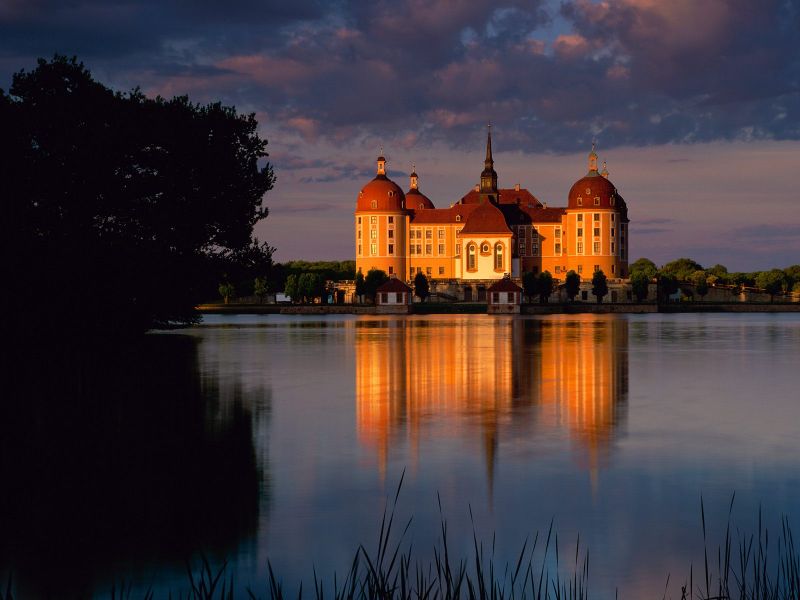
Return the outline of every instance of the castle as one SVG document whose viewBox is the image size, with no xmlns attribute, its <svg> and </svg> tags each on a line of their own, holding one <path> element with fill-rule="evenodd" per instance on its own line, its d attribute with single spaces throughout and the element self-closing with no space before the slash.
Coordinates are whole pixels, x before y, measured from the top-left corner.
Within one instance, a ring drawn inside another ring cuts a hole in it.
<svg viewBox="0 0 800 600">
<path fill-rule="evenodd" d="M 470 297 L 473 285 L 509 276 L 517 279 L 524 273 L 549 271 L 555 279 L 563 279 L 568 270 L 575 270 L 585 282 L 591 279 L 595 271 L 602 270 L 610 280 L 628 276 L 628 216 L 626 203 L 609 178 L 605 165 L 599 173 L 594 145 L 589 156 L 588 173 L 571 186 L 566 207 L 548 207 L 524 187 L 500 188 L 493 161 L 490 129 L 487 136 L 485 163 L 479 183 L 457 202 L 446 208 L 436 208 L 431 200 L 420 191 L 418 174 L 414 171 L 410 176 L 410 188 L 406 193 L 386 175 L 386 158 L 378 156 L 376 177 L 362 188 L 358 196 L 355 214 L 356 270 L 365 274 L 375 267 L 401 280 L 411 281 L 417 273 L 423 273 L 431 280 L 447 280 L 465 284 L 465 294 Z"/>
</svg>

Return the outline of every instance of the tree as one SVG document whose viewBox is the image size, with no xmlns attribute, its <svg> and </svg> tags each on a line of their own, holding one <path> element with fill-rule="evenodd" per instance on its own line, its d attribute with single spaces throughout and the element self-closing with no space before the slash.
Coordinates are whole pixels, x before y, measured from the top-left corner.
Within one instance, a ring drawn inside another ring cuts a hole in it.
<svg viewBox="0 0 800 600">
<path fill-rule="evenodd" d="M 547 303 L 549 298 L 552 293 L 554 288 L 554 284 L 552 276 L 549 271 L 544 271 L 538 276 L 537 286 L 537 290 L 542 304 Z"/>
<path fill-rule="evenodd" d="M 374 303 L 377 290 L 384 283 L 388 281 L 388 276 L 385 271 L 374 268 L 369 270 L 365 279 L 365 294 L 370 297 Z"/>
<path fill-rule="evenodd" d="M 574 301 L 574 299 L 580 291 L 581 278 L 574 270 L 570 270 L 566 275 L 565 284 L 565 289 L 568 297 L 570 301 Z"/>
<path fill-rule="evenodd" d="M 301 299 L 301 295 L 298 284 L 298 275 L 292 274 L 287 277 L 286 282 L 284 288 L 284 294 L 291 298 L 292 302 L 296 302 Z"/>
<path fill-rule="evenodd" d="M 602 302 L 603 297 L 607 295 L 609 290 L 606 276 L 602 270 L 600 269 L 594 272 L 592 279 L 592 294 L 596 296 L 598 304 Z"/>
<path fill-rule="evenodd" d="M 304 301 L 313 303 L 316 298 L 323 296 L 325 292 L 324 281 L 318 273 L 307 272 L 300 275 L 297 280 L 298 296 L 303 298 Z"/>
<path fill-rule="evenodd" d="M 271 166 L 258 164 L 266 155 L 266 141 L 260 138 L 254 115 L 239 115 L 234 108 L 219 104 L 195 105 L 186 98 L 148 98 L 139 91 L 116 93 L 95 80 L 82 63 L 58 55 L 50 61 L 40 60 L 35 70 L 15 73 L 8 95 L 0 93 L 0 121 L 3 133 L 2 157 L 4 217 L 0 225 L 0 237 L 18 253 L 5 277 L 32 291 L 44 279 L 60 291 L 59 310 L 53 312 L 50 300 L 33 293 L 11 301 L 21 314 L 38 314 L 35 326 L 72 338 L 77 330 L 81 335 L 138 334 L 152 327 L 193 322 L 198 317 L 193 307 L 220 282 L 219 274 L 207 266 L 216 257 L 246 249 L 252 242 L 253 225 L 267 215 L 263 195 L 272 188 L 274 178 Z"/>
<path fill-rule="evenodd" d="M 654 262 L 646 258 L 640 258 L 630 265 L 629 270 L 631 277 L 636 273 L 642 272 L 650 281 L 656 277 L 658 270 Z"/>
<path fill-rule="evenodd" d="M 679 288 L 678 280 L 675 276 L 669 273 L 659 273 L 658 278 L 658 293 L 659 301 L 665 302 L 669 302 L 669 297 L 677 292 Z"/>
<path fill-rule="evenodd" d="M 363 273 L 359 270 L 355 278 L 355 294 L 357 297 L 359 302 L 363 302 L 363 297 L 366 293 L 366 288 L 365 279 Z"/>
<path fill-rule="evenodd" d="M 415 276 L 414 281 L 414 294 L 418 297 L 424 302 L 430 294 L 429 289 L 429 283 L 427 278 L 425 274 L 419 271 Z"/>
<path fill-rule="evenodd" d="M 643 301 L 648 298 L 650 279 L 644 271 L 637 271 L 631 275 L 630 279 L 633 293 L 639 302 Z"/>
<path fill-rule="evenodd" d="M 685 281 L 690 280 L 692 274 L 699 270 L 703 270 L 701 265 L 689 258 L 680 258 L 664 265 L 661 270 L 662 273 L 673 275 L 680 281 Z"/>
<path fill-rule="evenodd" d="M 260 300 L 263 305 L 264 301 L 264 297 L 268 294 L 269 290 L 269 285 L 267 281 L 266 277 L 256 277 L 254 283 L 254 293 Z"/>
<path fill-rule="evenodd" d="M 530 303 L 533 297 L 538 295 L 538 279 L 537 275 L 531 272 L 525 272 L 522 277 L 523 289 L 524 294 Z"/>
<path fill-rule="evenodd" d="M 695 285 L 695 292 L 701 299 L 708 293 L 709 289 L 708 280 L 708 276 L 705 271 L 699 270 L 701 271 L 697 271 L 692 275 L 691 280 Z"/>
<path fill-rule="evenodd" d="M 218 290 L 220 295 L 223 299 L 225 304 L 229 303 L 231 297 L 235 296 L 235 289 L 233 285 L 229 282 L 225 281 L 220 284 Z"/>
<path fill-rule="evenodd" d="M 774 301 L 774 296 L 782 291 L 785 283 L 785 275 L 783 271 L 779 269 L 772 269 L 772 270 L 759 273 L 755 279 L 755 283 L 756 287 L 760 288 L 770 295 L 770 302 Z"/>
</svg>

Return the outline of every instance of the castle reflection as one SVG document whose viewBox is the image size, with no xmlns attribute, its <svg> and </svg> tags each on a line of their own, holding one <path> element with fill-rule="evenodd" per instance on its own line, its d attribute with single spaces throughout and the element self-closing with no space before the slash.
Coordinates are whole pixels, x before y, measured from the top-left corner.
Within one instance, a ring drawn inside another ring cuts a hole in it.
<svg viewBox="0 0 800 600">
<path fill-rule="evenodd" d="M 565 318 L 541 319 L 455 318 L 404 319 L 360 322 L 356 332 L 356 413 L 359 441 L 374 450 L 382 474 L 394 446 L 407 443 L 416 457 L 421 443 L 439 436 L 454 438 L 466 448 L 480 442 L 485 458 L 488 482 L 491 489 L 499 443 L 538 437 L 568 437 L 580 465 L 594 473 L 609 460 L 614 441 L 626 417 L 628 387 L 628 320 L 609 316 L 583 315 Z"/>
</svg>

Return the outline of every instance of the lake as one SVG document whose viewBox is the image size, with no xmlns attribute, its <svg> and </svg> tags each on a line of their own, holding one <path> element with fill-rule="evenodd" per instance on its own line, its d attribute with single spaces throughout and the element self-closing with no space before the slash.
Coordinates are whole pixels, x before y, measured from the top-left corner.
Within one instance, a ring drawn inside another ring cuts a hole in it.
<svg viewBox="0 0 800 600">
<path fill-rule="evenodd" d="M 447 523 L 451 556 L 472 558 L 473 531 L 489 550 L 494 536 L 496 563 L 514 562 L 527 537 L 546 535 L 552 519 L 566 573 L 571 573 L 577 537 L 590 554 L 589 585 L 593 597 L 661 597 L 669 574 L 671 594 L 679 596 L 693 561 L 696 576 L 702 566 L 701 496 L 714 553 L 723 533 L 734 492 L 733 521 L 744 533 L 756 530 L 759 507 L 766 523 L 776 534 L 783 514 L 800 533 L 800 393 L 800 314 L 656 314 L 525 317 L 454 315 L 407 317 L 343 316 L 206 316 L 202 324 L 187 330 L 150 334 L 144 344 L 98 353 L 97 362 L 79 361 L 68 354 L 19 373 L 19 384 L 0 424 L 0 497 L 0 565 L 13 572 L 20 598 L 60 595 L 107 597 L 112 585 L 127 582 L 139 598 L 151 586 L 158 598 L 186 588 L 185 562 L 205 554 L 214 565 L 226 560 L 238 586 L 266 596 L 267 560 L 289 591 L 313 586 L 313 570 L 326 581 L 347 570 L 360 542 L 374 549 L 383 511 L 404 476 L 397 506 L 397 535 L 411 517 L 407 538 L 421 562 L 429 560 L 440 533 L 439 501 Z"/>
</svg>

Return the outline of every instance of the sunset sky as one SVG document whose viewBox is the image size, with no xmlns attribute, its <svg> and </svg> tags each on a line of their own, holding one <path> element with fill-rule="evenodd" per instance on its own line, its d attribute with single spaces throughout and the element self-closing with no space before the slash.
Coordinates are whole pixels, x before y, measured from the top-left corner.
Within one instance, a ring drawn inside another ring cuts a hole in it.
<svg viewBox="0 0 800 600">
<path fill-rule="evenodd" d="M 631 259 L 646 255 L 659 263 L 687 255 L 708 266 L 720 261 L 732 270 L 751 270 L 800 263 L 800 8 L 799 0 L 647 0 L 589 1 L 424 0 L 315 2 L 306 0 L 0 0 L 0 88 L 8 89 L 13 71 L 34 68 L 37 56 L 77 55 L 100 81 L 123 91 L 138 85 L 148 94 L 187 94 L 196 102 L 219 100 L 258 115 L 278 184 L 265 198 L 271 215 L 256 227 L 258 236 L 278 248 L 276 259 L 353 259 L 352 213 L 358 191 L 374 175 L 374 160 L 383 145 L 392 177 L 406 190 L 411 164 L 416 164 L 421 189 L 441 208 L 455 202 L 477 182 L 482 167 L 486 123 L 492 122 L 496 168 L 502 188 L 519 183 L 550 206 L 564 206 L 570 185 L 586 172 L 586 157 L 593 138 L 615 184 L 630 206 Z"/>
</svg>

